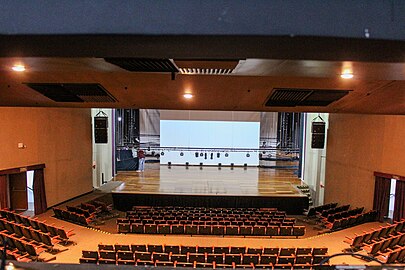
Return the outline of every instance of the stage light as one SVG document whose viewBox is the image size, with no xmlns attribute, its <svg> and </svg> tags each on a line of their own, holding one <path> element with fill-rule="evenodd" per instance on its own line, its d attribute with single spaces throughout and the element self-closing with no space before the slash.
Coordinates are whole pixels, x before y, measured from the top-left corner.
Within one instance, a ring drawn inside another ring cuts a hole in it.
<svg viewBox="0 0 405 270">
<path fill-rule="evenodd" d="M 14 65 L 12 68 L 12 70 L 18 72 L 22 72 L 26 70 L 25 66 L 20 64 L 16 64 L 18 65 Z"/>
<path fill-rule="evenodd" d="M 354 76 L 351 70 L 345 70 L 345 72 L 344 70 L 340 76 L 342 77 L 340 78 L 347 79 L 352 79 Z"/>
<path fill-rule="evenodd" d="M 122 119 L 122 117 L 118 117 L 118 118 L 119 123 Z"/>
</svg>

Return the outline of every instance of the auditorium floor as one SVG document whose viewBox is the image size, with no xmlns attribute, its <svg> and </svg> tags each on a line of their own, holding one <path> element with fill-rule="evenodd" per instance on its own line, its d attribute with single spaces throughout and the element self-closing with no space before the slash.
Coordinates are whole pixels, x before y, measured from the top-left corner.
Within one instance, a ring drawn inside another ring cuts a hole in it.
<svg viewBox="0 0 405 270">
<path fill-rule="evenodd" d="M 74 229 L 75 234 L 70 239 L 78 244 L 69 246 L 67 251 L 64 251 L 56 255 L 56 259 L 50 263 L 78 263 L 82 250 L 97 250 L 98 243 L 111 244 L 119 243 L 126 244 L 131 244 L 135 243 L 144 244 L 164 244 L 181 245 L 218 246 L 224 246 L 233 245 L 238 246 L 261 247 L 328 247 L 330 254 L 340 253 L 343 249 L 348 248 L 348 244 L 343 243 L 345 236 L 354 236 L 355 233 L 360 233 L 378 227 L 381 223 L 369 223 L 329 234 L 318 235 L 302 239 L 260 238 L 226 237 L 192 236 L 175 236 L 169 235 L 165 236 L 159 235 L 114 234 L 103 232 L 77 225 L 54 218 L 52 209 L 39 216 L 40 220 L 46 220 L 59 226 L 63 226 L 67 229 Z M 332 258 L 331 262 L 335 264 L 360 264 L 364 266 L 365 262 L 348 256 Z M 65 205 L 76 205 L 82 202 L 90 200 L 106 194 L 98 191 L 92 193 L 71 201 Z M 42 254 L 41 257 L 52 257 L 48 254 Z"/>
<path fill-rule="evenodd" d="M 173 166 L 161 165 L 157 163 L 147 163 L 144 172 L 119 172 L 114 180 L 123 182 L 113 192 L 133 193 L 142 194 L 177 194 L 200 195 L 226 195 L 249 196 L 298 196 L 300 193 L 296 186 L 301 184 L 300 180 L 294 173 L 295 169 L 269 169 L 253 167 L 249 167 L 245 168 L 241 167 L 220 167 L 178 166 Z M 289 166 L 292 162 L 277 162 L 277 166 Z"/>
</svg>

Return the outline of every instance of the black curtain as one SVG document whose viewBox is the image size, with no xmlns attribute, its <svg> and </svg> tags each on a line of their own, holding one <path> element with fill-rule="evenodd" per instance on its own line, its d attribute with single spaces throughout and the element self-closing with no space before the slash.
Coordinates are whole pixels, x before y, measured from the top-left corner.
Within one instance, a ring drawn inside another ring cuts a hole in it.
<svg viewBox="0 0 405 270">
<path fill-rule="evenodd" d="M 375 179 L 375 185 L 374 198 L 373 209 L 378 211 L 377 212 L 377 220 L 381 222 L 385 221 L 384 220 L 384 216 L 388 215 L 389 200 L 390 190 L 390 186 L 391 182 L 390 179 L 378 176 L 376 176 Z"/>
<path fill-rule="evenodd" d="M 8 196 L 7 179 L 7 175 L 0 175 L 0 208 L 8 208 Z"/>
<path fill-rule="evenodd" d="M 394 221 L 399 221 L 404 218 L 405 218 L 405 181 L 403 181 L 397 180 L 396 182 L 395 201 L 393 217 Z"/>
<path fill-rule="evenodd" d="M 34 197 L 34 203 L 35 215 L 40 214 L 46 211 L 47 210 L 47 206 L 45 189 L 44 178 L 44 174 L 43 169 L 36 169 L 38 170 L 34 170 L 33 189 Z"/>
</svg>

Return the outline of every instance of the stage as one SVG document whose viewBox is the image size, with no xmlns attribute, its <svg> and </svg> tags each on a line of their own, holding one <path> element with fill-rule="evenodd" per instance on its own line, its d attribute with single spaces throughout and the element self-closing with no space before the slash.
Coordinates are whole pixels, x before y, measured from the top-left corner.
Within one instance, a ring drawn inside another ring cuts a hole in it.
<svg viewBox="0 0 405 270">
<path fill-rule="evenodd" d="M 290 214 L 301 214 L 308 206 L 308 197 L 300 192 L 296 187 L 302 183 L 294 174 L 294 169 L 268 169 L 253 167 L 220 167 L 178 166 L 171 166 L 155 164 L 147 164 L 145 172 L 119 172 L 113 180 L 122 182 L 112 193 L 115 207 L 119 210 L 124 211 L 130 210 L 133 205 L 165 205 L 188 206 L 221 207 L 238 207 L 242 208 L 253 207 L 275 207 Z"/>
</svg>

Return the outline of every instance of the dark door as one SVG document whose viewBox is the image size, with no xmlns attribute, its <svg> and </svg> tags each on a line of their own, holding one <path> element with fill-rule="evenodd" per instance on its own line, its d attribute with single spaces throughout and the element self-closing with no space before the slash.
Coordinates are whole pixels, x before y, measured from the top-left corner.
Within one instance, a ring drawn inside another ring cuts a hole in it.
<svg viewBox="0 0 405 270">
<path fill-rule="evenodd" d="M 10 174 L 9 177 L 10 199 L 10 205 L 12 210 L 26 210 L 28 209 L 27 188 L 27 177 L 26 172 L 21 172 L 23 173 L 14 174 Z"/>
</svg>

